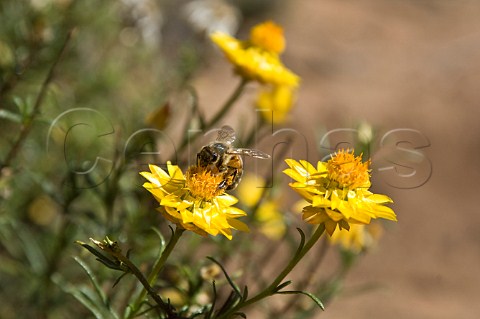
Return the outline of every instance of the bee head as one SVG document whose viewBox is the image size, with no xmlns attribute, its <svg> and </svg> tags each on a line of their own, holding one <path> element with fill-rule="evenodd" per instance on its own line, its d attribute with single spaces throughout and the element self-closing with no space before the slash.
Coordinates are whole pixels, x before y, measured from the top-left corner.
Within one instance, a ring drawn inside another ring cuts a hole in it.
<svg viewBox="0 0 480 319">
<path fill-rule="evenodd" d="M 222 161 L 223 161 L 223 157 L 227 150 L 227 146 L 221 143 L 214 143 L 203 147 L 197 155 L 197 165 L 204 167 L 211 165 L 221 165 Z"/>
</svg>

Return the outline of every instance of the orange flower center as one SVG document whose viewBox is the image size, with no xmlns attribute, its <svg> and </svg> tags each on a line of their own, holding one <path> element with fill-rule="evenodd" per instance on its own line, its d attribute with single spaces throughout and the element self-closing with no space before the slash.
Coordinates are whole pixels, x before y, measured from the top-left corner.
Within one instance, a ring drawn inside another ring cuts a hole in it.
<svg viewBox="0 0 480 319">
<path fill-rule="evenodd" d="M 223 177 L 220 175 L 215 175 L 210 171 L 198 166 L 190 166 L 186 173 L 186 186 L 194 197 L 200 198 L 208 201 L 224 193 L 224 189 L 218 187 L 221 182 L 223 181 Z"/>
<path fill-rule="evenodd" d="M 251 43 L 256 46 L 260 47 L 266 50 L 279 54 L 283 52 L 285 48 L 285 39 L 283 33 L 283 29 L 278 25 L 271 21 L 268 21 L 257 25 L 251 29 L 250 38 Z"/>
<path fill-rule="evenodd" d="M 341 150 L 336 153 L 332 157 L 327 163 L 327 168 L 329 179 L 336 181 L 340 187 L 345 188 L 354 189 L 360 187 L 368 187 L 370 175 L 368 167 L 371 161 L 363 162 L 361 156 L 355 156 L 352 151 L 348 150 Z"/>
</svg>

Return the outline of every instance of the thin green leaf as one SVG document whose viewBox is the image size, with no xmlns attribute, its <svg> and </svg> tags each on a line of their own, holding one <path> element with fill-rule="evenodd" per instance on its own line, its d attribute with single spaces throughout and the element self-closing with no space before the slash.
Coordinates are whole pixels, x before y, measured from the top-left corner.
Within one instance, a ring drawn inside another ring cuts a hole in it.
<svg viewBox="0 0 480 319">
<path fill-rule="evenodd" d="M 123 280 L 123 277 L 129 273 L 126 272 L 124 273 L 117 278 L 112 286 L 112 288 L 116 286 L 120 281 L 122 278 Z"/>
<path fill-rule="evenodd" d="M 150 303 L 146 302 L 142 302 L 142 305 L 145 304 L 149 307 L 143 311 L 140 312 L 135 315 L 135 317 L 140 317 L 144 315 L 153 310 L 157 309 L 160 306 L 156 305 L 151 305 Z"/>
<path fill-rule="evenodd" d="M 241 297 L 239 297 L 233 290 L 219 311 L 220 314 L 224 313 L 231 309 L 237 302 Z"/>
<path fill-rule="evenodd" d="M 13 102 L 17 107 L 20 113 L 22 118 L 27 116 L 30 106 L 29 108 L 29 103 L 31 106 L 32 102 L 32 101 L 31 97 L 27 97 L 25 100 L 18 96 L 14 96 L 12 100 L 13 100 Z"/>
<path fill-rule="evenodd" d="M 152 227 L 152 229 L 158 236 L 160 240 L 160 251 L 162 252 L 164 249 L 166 245 L 166 242 L 164 237 L 161 233 L 157 227 Z M 172 230 L 171 226 L 170 229 Z"/>
<path fill-rule="evenodd" d="M 217 294 L 216 287 L 214 279 L 212 282 L 213 294 L 213 299 L 212 304 L 210 309 L 206 315 L 205 319 L 211 319 L 211 317 L 213 313 L 215 306 L 217 298 Z"/>
<path fill-rule="evenodd" d="M 0 119 L 5 119 L 11 121 L 15 123 L 20 123 L 22 122 L 22 118 L 19 114 L 3 109 L 1 110 L 0 111 Z"/>
<path fill-rule="evenodd" d="M 306 238 L 306 237 L 304 233 L 300 228 L 296 228 L 299 233 L 301 237 L 301 240 L 299 245 L 296 251 L 295 256 L 297 256 L 302 250 L 305 244 Z"/>
<path fill-rule="evenodd" d="M 97 258 L 95 259 L 100 262 L 106 266 L 106 267 L 111 269 L 120 271 L 124 271 L 117 263 L 105 257 L 101 258 L 103 259 Z"/>
<path fill-rule="evenodd" d="M 46 268 L 47 262 L 46 258 L 43 251 L 38 244 L 38 240 L 33 237 L 30 232 L 20 228 L 18 228 L 17 233 L 22 243 L 22 247 L 25 254 L 30 263 L 31 267 L 37 274 L 42 272 Z"/>
<path fill-rule="evenodd" d="M 118 261 L 113 259 L 111 259 L 93 247 L 87 244 L 80 241 L 76 241 L 76 243 L 80 245 L 86 249 L 91 253 L 97 257 L 96 260 L 100 262 L 106 266 L 107 267 L 111 269 L 122 271 L 125 271 L 120 265 Z"/>
<path fill-rule="evenodd" d="M 214 259 L 213 257 L 207 256 L 207 260 L 208 259 L 217 264 L 222 270 L 228 282 L 233 289 L 237 295 L 238 297 L 242 298 L 242 294 L 239 288 L 233 281 L 230 277 L 227 272 L 221 264 L 221 263 Z"/>
<path fill-rule="evenodd" d="M 291 284 L 293 282 L 290 280 L 285 282 L 284 282 L 277 286 L 276 291 L 277 292 Z"/>
<path fill-rule="evenodd" d="M 69 293 L 82 304 L 98 319 L 107 319 L 97 307 L 97 305 L 79 290 L 77 289 L 78 290 L 71 289 L 70 291 L 66 291 Z"/>
<path fill-rule="evenodd" d="M 111 312 L 106 313 L 103 304 L 100 303 L 93 298 L 92 298 L 91 294 L 85 292 L 85 287 L 82 288 L 71 284 L 62 279 L 60 276 L 53 276 L 52 279 L 62 290 L 71 295 L 87 308 L 97 319 L 108 319 L 117 318 L 110 313 Z"/>
<path fill-rule="evenodd" d="M 246 285 L 244 288 L 242 299 L 243 301 L 247 300 L 248 296 L 248 288 Z"/>
<path fill-rule="evenodd" d="M 91 246 L 85 243 L 80 241 L 78 241 L 74 242 L 80 245 L 99 258 L 105 257 L 104 256 L 104 255 Z"/>
<path fill-rule="evenodd" d="M 196 115 L 199 121 L 200 126 L 201 130 L 205 128 L 206 122 L 204 117 L 200 110 L 199 105 L 199 103 L 198 94 L 196 90 L 193 86 L 188 86 L 187 89 L 190 93 L 192 98 L 192 112 L 195 117 Z M 194 117 L 192 117 L 193 121 Z"/>
<path fill-rule="evenodd" d="M 325 310 L 323 303 L 314 295 L 308 292 L 296 290 L 294 291 L 278 291 L 275 293 L 280 294 L 301 294 L 305 295 L 309 297 L 323 310 Z"/>
<path fill-rule="evenodd" d="M 78 257 L 73 257 L 76 262 L 81 266 L 86 273 L 94 287 L 98 295 L 103 302 L 103 303 L 107 305 L 108 304 L 106 295 L 105 295 L 98 282 L 94 274 L 90 268 Z"/>
</svg>

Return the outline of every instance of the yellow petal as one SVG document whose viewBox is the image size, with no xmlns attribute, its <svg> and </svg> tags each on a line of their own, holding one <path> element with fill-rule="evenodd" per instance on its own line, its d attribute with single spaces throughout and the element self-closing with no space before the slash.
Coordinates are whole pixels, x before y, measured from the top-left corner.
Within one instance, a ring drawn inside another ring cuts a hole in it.
<svg viewBox="0 0 480 319">
<path fill-rule="evenodd" d="M 393 201 L 392 199 L 385 195 L 381 194 L 373 194 L 369 196 L 368 195 L 368 200 L 377 203 L 392 203 Z"/>
<path fill-rule="evenodd" d="M 330 207 L 332 202 L 323 195 L 318 195 L 313 197 L 312 204 L 313 207 Z"/>
<path fill-rule="evenodd" d="M 337 222 L 343 219 L 344 217 L 343 215 L 333 210 L 327 208 L 325 209 L 324 209 L 329 218 L 336 222 Z"/>
<path fill-rule="evenodd" d="M 229 219 L 228 221 L 231 227 L 237 230 L 245 232 L 249 232 L 250 231 L 248 226 L 244 223 L 236 219 Z"/>
<path fill-rule="evenodd" d="M 328 234 L 329 234 L 331 237 L 334 232 L 337 226 L 337 223 L 331 220 L 326 220 L 324 224 L 325 224 L 325 228 Z"/>
<path fill-rule="evenodd" d="M 222 206 L 231 206 L 237 203 L 238 201 L 238 199 L 233 196 L 230 195 L 225 193 L 225 194 L 216 197 L 215 200 L 216 201 Z"/>
</svg>

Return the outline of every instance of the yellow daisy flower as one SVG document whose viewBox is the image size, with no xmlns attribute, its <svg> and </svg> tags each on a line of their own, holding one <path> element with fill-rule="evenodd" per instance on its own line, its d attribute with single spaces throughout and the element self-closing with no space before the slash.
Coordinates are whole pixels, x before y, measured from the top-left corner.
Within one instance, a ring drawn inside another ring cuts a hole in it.
<svg viewBox="0 0 480 319">
<path fill-rule="evenodd" d="M 349 230 L 343 229 L 337 231 L 330 236 L 330 241 L 334 244 L 338 244 L 344 249 L 357 253 L 364 251 L 374 246 L 383 231 L 381 226 L 377 223 L 373 223 L 369 225 L 355 224 L 351 224 Z"/>
<path fill-rule="evenodd" d="M 232 206 L 239 201 L 234 197 L 225 193 L 223 189 L 217 188 L 222 178 L 196 166 L 190 167 L 185 176 L 179 167 L 168 162 L 166 171 L 155 165 L 149 165 L 150 171 L 139 173 L 148 180 L 143 186 L 150 192 L 160 204 L 159 210 L 165 218 L 183 228 L 204 236 L 208 234 L 215 236 L 220 234 L 232 240 L 232 229 L 249 232 L 248 226 L 236 219 L 246 215 L 245 211 Z"/>
<path fill-rule="evenodd" d="M 264 119 L 268 122 L 276 124 L 280 124 L 285 122 L 294 102 L 295 98 L 294 89 L 288 86 L 275 86 L 264 89 L 260 92 L 257 98 L 256 104 L 257 108 L 261 110 L 261 113 Z"/>
<path fill-rule="evenodd" d="M 249 41 L 241 41 L 223 32 L 215 32 L 210 35 L 211 39 L 223 52 L 227 58 L 235 67 L 236 72 L 246 80 L 254 80 L 264 84 L 285 85 L 294 87 L 298 86 L 300 80 L 299 77 L 284 66 L 279 57 L 279 52 L 282 51 L 284 46 L 279 39 L 268 41 L 270 35 L 263 29 L 272 29 L 272 27 L 260 27 L 260 29 L 253 28 L 252 33 L 253 38 Z"/>
<path fill-rule="evenodd" d="M 317 167 L 304 160 L 298 162 L 292 159 L 287 159 L 286 162 L 290 168 L 283 172 L 296 181 L 288 185 L 311 204 L 303 207 L 303 219 L 307 222 L 313 224 L 324 224 L 328 233 L 332 235 L 337 227 L 348 230 L 351 224 L 370 224 L 371 219 L 382 218 L 397 221 L 396 216 L 392 209 L 383 205 L 393 201 L 387 196 L 373 193 L 368 190 L 371 184 L 368 167 L 369 161 L 363 163 L 360 156 L 355 156 L 352 150 L 341 150 L 333 155 L 328 162 L 318 162 Z"/>
</svg>

